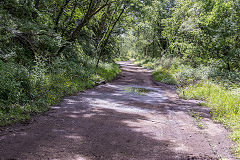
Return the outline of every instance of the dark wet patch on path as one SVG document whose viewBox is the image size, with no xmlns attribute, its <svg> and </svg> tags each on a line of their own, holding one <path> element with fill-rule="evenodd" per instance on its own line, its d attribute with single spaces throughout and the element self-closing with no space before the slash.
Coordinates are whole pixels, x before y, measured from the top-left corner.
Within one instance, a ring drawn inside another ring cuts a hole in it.
<svg viewBox="0 0 240 160">
<path fill-rule="evenodd" d="M 186 101 L 178 99 L 173 87 L 157 83 L 152 80 L 150 71 L 133 65 L 128 62 L 121 62 L 122 72 L 117 79 L 112 82 L 66 98 L 58 105 L 52 107 L 52 109 L 44 115 L 37 117 L 28 125 L 17 125 L 12 127 L 13 132 L 1 131 L 0 138 L 0 159 L 38 160 L 43 159 L 64 160 L 158 160 L 217 159 L 224 158 L 231 159 L 235 159 L 230 153 L 231 144 L 227 137 L 227 130 L 220 125 L 215 123 L 211 120 L 208 108 L 200 107 L 196 101 Z M 196 113 L 203 118 L 201 122 L 205 127 L 201 128 L 197 126 L 191 113 Z"/>
</svg>

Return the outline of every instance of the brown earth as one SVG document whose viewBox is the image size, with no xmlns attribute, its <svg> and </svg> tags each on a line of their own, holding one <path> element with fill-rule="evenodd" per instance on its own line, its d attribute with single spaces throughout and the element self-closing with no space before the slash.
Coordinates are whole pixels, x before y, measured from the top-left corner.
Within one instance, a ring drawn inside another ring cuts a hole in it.
<svg viewBox="0 0 240 160">
<path fill-rule="evenodd" d="M 110 160 L 188 160 L 202 159 L 202 160 L 226 158 L 227 159 L 235 159 L 230 153 L 231 143 L 227 137 L 227 130 L 219 124 L 213 122 L 209 113 L 210 112 L 208 108 L 198 106 L 198 101 L 186 101 L 178 98 L 173 87 L 158 83 L 153 81 L 151 77 L 151 72 L 140 67 L 130 64 L 130 62 L 120 62 L 122 68 L 122 72 L 117 79 L 111 82 L 66 98 L 58 105 L 52 107 L 50 111 L 41 116 L 35 117 L 28 123 L 15 125 L 10 127 L 1 128 L 0 137 L 0 160 L 12 160 L 16 159 L 23 160 Z M 130 90 L 131 86 L 133 88 L 143 88 L 150 92 L 139 94 Z"/>
</svg>

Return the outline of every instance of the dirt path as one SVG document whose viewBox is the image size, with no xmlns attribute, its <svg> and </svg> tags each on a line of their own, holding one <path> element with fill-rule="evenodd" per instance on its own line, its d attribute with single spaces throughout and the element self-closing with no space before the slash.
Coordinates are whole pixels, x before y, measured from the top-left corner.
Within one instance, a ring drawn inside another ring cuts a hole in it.
<svg viewBox="0 0 240 160">
<path fill-rule="evenodd" d="M 123 71 L 115 81 L 66 98 L 58 106 L 53 106 L 51 110 L 44 115 L 35 118 L 28 124 L 21 124 L 8 128 L 2 128 L 0 135 L 0 160 L 8 159 L 31 160 L 43 160 L 47 159 L 56 160 L 106 160 L 110 159 L 119 160 L 158 160 L 215 159 L 223 158 L 230 159 L 234 159 L 230 153 L 231 144 L 227 138 L 227 132 L 221 125 L 211 122 L 209 114 L 209 109 L 198 106 L 196 101 L 186 101 L 178 99 L 174 89 L 162 84 L 157 84 L 151 80 L 151 72 L 126 62 L 122 62 L 121 65 Z M 197 112 L 201 114 L 202 120 L 198 120 Z"/>
</svg>

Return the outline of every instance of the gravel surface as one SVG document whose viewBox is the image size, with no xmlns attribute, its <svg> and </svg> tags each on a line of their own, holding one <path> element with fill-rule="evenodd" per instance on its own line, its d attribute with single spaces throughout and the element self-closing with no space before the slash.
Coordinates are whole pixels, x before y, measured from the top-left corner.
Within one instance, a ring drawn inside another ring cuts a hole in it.
<svg viewBox="0 0 240 160">
<path fill-rule="evenodd" d="M 187 101 L 179 99 L 176 94 L 174 87 L 155 82 L 151 79 L 151 71 L 136 66 L 128 62 L 118 62 L 121 64 L 122 72 L 114 81 L 65 98 L 60 104 L 51 107 L 52 109 L 43 115 L 33 118 L 28 123 L 22 124 L 18 124 L 8 127 L 0 128 L 0 159 L 3 160 L 88 160 L 188 160 L 235 159 L 230 153 L 230 147 L 233 145 L 227 137 L 228 131 L 219 124 L 212 121 L 208 108 L 198 106 L 199 101 Z M 147 92 L 134 92 L 135 90 L 145 91 Z"/>
</svg>

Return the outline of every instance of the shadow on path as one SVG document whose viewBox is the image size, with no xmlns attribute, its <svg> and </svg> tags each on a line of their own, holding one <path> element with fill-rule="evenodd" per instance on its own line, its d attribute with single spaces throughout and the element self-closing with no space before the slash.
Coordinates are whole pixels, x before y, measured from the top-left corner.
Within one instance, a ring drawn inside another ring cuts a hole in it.
<svg viewBox="0 0 240 160">
<path fill-rule="evenodd" d="M 42 116 L 36 117 L 35 121 L 25 126 L 23 125 L 13 126 L 13 132 L 2 131 L 0 135 L 0 159 L 3 160 L 7 159 L 12 160 L 16 159 L 37 160 L 47 159 L 56 160 L 168 160 L 207 159 L 217 159 L 218 155 L 213 152 L 206 137 L 200 133 L 198 128 L 192 124 L 191 116 L 189 116 L 189 109 L 200 112 L 203 117 L 209 119 L 209 110 L 204 108 L 197 107 L 197 103 L 184 101 L 178 99 L 172 95 L 174 91 L 163 86 L 157 86 L 151 81 L 150 72 L 139 67 L 126 63 L 122 63 L 122 71 L 117 80 L 112 82 L 73 96 L 67 97 L 58 105 L 53 107 L 49 112 Z M 141 95 L 126 92 L 124 88 L 130 86 L 152 88 L 152 92 Z M 224 144 L 222 150 L 226 150 L 226 144 Z M 221 129 L 219 134 L 223 134 Z"/>
</svg>

